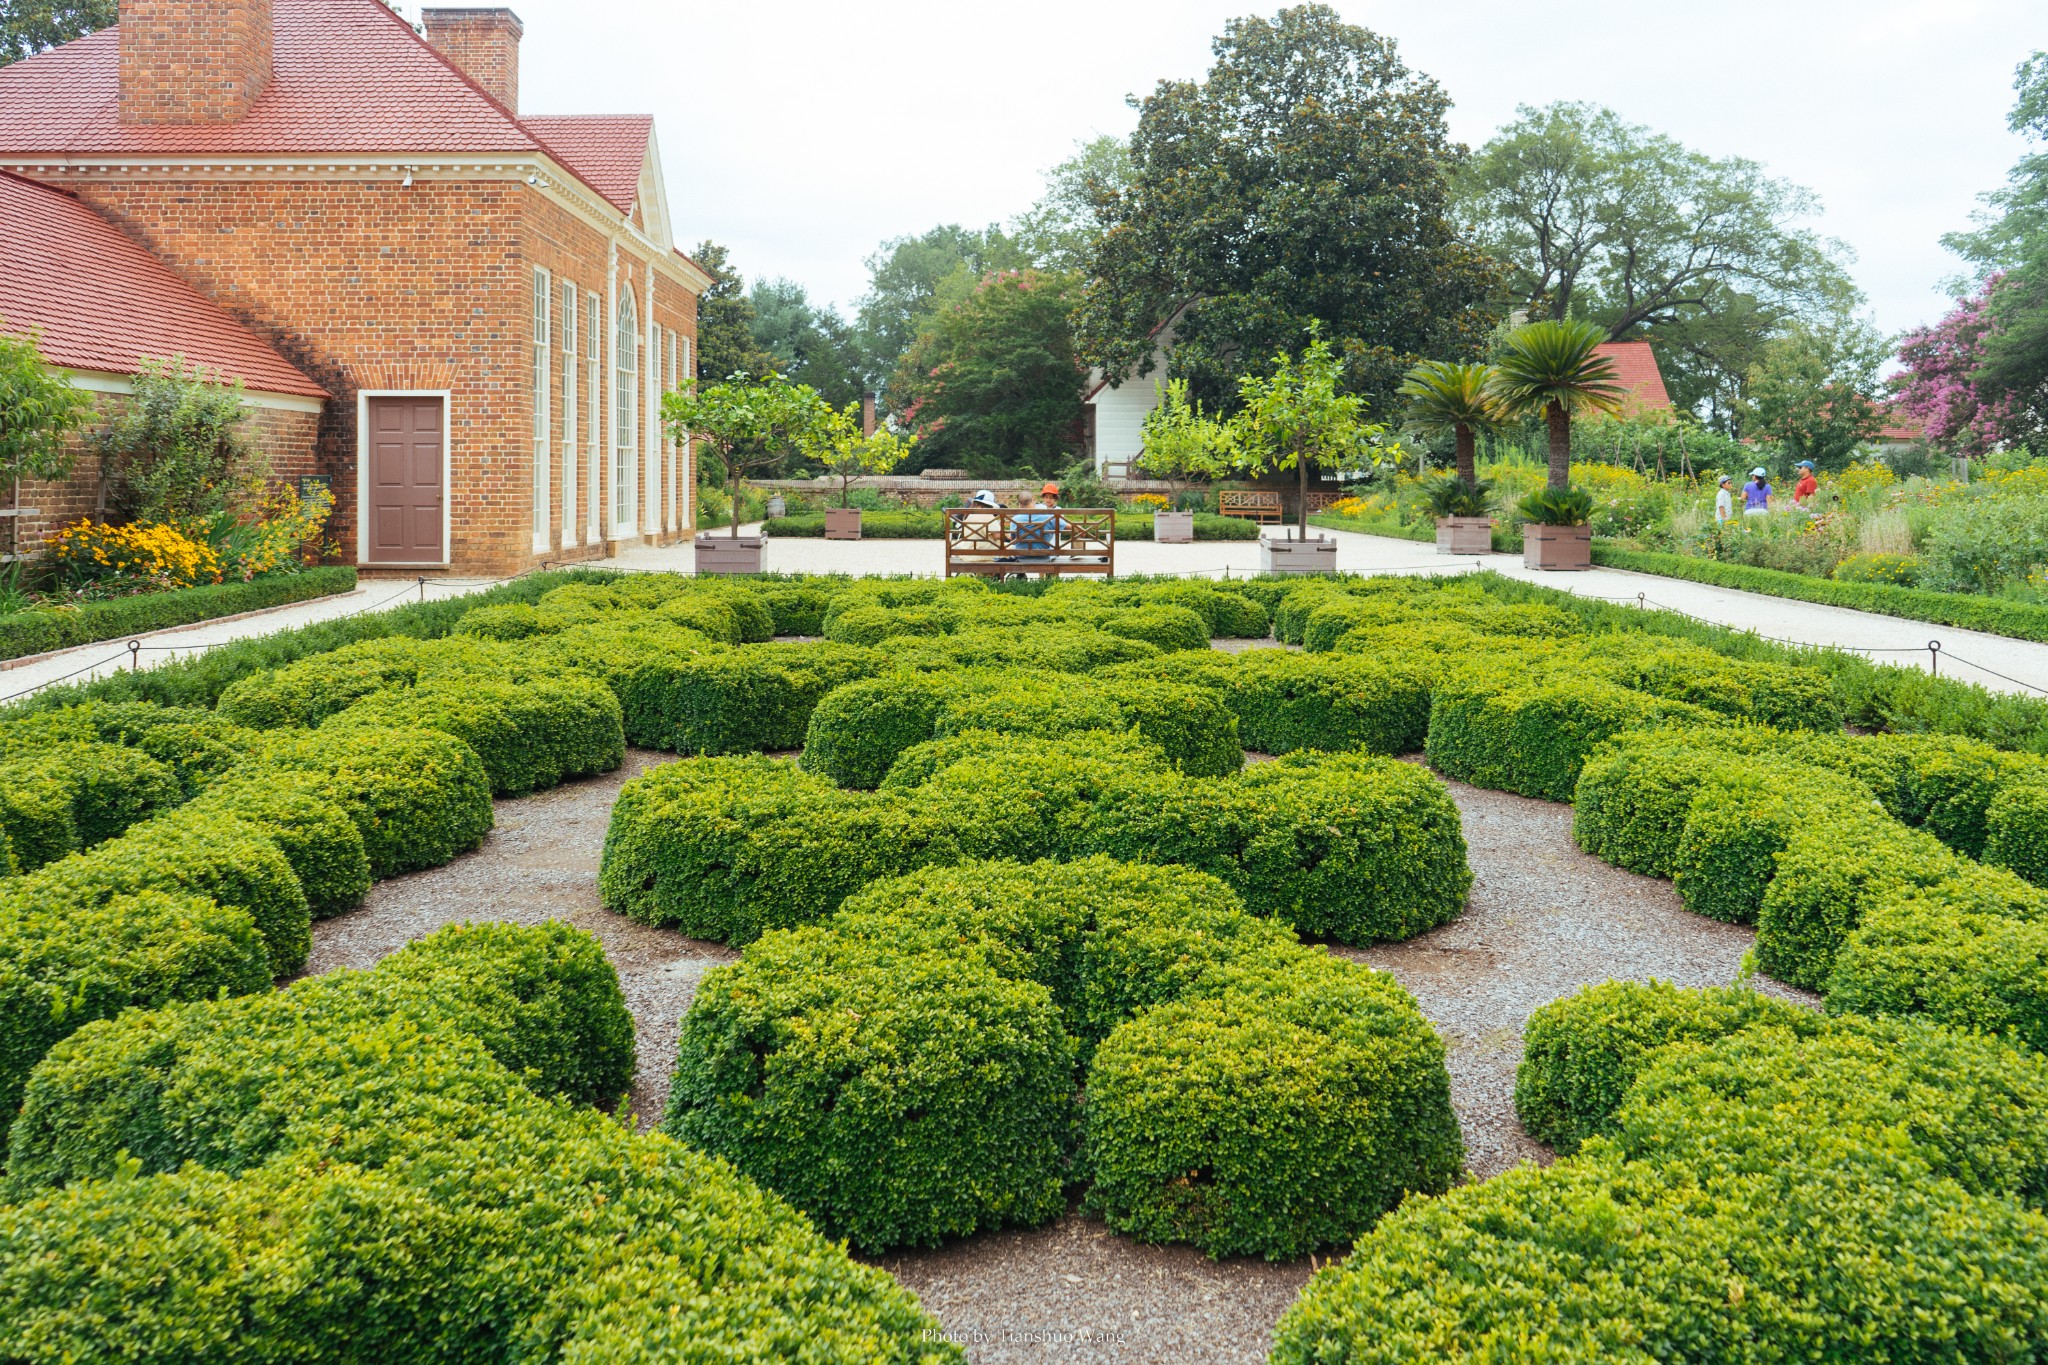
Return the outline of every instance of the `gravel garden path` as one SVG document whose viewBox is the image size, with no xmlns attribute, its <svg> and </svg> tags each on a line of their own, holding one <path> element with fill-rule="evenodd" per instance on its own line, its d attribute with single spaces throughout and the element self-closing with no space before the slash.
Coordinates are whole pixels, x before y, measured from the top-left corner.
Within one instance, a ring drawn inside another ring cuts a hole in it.
<svg viewBox="0 0 2048 1365">
<path fill-rule="evenodd" d="M 1460 920 L 1406 943 L 1337 953 L 1396 974 L 1445 1038 L 1453 1090 L 1474 1177 L 1485 1178 L 1524 1160 L 1548 1161 L 1550 1152 L 1521 1132 L 1511 1095 L 1524 1022 L 1533 1009 L 1593 981 L 1656 977 L 1687 986 L 1733 982 L 1752 932 L 1686 914 L 1668 884 L 1621 871 L 1579 851 L 1570 838 L 1570 808 L 1449 782 L 1462 814 L 1476 883 Z M 1272 1326 L 1313 1271 L 1313 1263 L 1213 1262 L 1189 1248 L 1139 1247 L 1078 1212 L 1048 1227 L 988 1234 L 935 1251 L 894 1254 L 875 1261 L 911 1288 L 975 1362 L 1251 1362 L 1265 1359 Z M 596 872 L 612 805 L 623 782 L 672 756 L 631 749 L 620 772 L 497 805 L 497 826 L 480 849 L 446 866 L 378 883 L 360 909 L 316 925 L 309 972 L 370 965 L 413 939 L 465 918 L 532 923 L 560 917 L 602 940 L 638 1024 L 638 1071 L 630 1099 L 643 1128 L 660 1120 L 678 1027 L 705 970 L 738 957 L 730 948 L 643 926 L 606 911 L 597 903 Z M 1758 986 L 1795 999 L 1802 994 L 1760 979 Z"/>
</svg>

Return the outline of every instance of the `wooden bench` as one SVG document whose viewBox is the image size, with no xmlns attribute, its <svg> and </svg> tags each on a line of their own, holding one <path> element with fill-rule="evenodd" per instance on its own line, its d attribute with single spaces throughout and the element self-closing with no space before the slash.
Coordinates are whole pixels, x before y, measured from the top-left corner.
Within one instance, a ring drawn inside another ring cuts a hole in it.
<svg viewBox="0 0 2048 1365">
<path fill-rule="evenodd" d="M 987 576 L 1028 575 L 1114 574 L 1115 509 L 990 509 L 969 507 L 946 509 L 945 577 L 972 573 Z"/>
<path fill-rule="evenodd" d="M 1245 518 L 1260 524 L 1279 524 L 1283 517 L 1283 506 L 1281 496 L 1277 491 L 1261 490 L 1226 490 L 1218 493 L 1218 510 L 1221 515 Z"/>
</svg>

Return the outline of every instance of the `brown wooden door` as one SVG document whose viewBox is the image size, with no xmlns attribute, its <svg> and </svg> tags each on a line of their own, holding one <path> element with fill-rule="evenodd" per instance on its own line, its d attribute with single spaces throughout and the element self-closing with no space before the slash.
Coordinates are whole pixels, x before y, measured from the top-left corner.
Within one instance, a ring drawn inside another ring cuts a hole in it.
<svg viewBox="0 0 2048 1365">
<path fill-rule="evenodd" d="M 443 561 L 443 484 L 445 401 L 439 397 L 372 397 L 367 400 L 369 435 L 368 561 L 435 565 Z"/>
</svg>

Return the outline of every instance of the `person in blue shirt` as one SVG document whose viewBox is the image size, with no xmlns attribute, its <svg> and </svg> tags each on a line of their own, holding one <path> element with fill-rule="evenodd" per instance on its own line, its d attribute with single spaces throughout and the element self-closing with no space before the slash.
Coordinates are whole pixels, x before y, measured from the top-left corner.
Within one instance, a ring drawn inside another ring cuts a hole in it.
<svg viewBox="0 0 2048 1365">
<path fill-rule="evenodd" d="M 1041 551 L 1053 548 L 1055 518 L 1049 511 L 1022 512 L 1012 519 L 1012 548 L 1022 550 Z M 1027 506 L 1039 506 L 1043 504 L 1031 504 L 1027 502 Z"/>
<path fill-rule="evenodd" d="M 1773 491 L 1765 468 L 1759 466 L 1752 469 L 1750 481 L 1743 486 L 1744 505 L 1743 510 L 1745 516 L 1763 515 L 1771 511 L 1770 502 Z"/>
</svg>

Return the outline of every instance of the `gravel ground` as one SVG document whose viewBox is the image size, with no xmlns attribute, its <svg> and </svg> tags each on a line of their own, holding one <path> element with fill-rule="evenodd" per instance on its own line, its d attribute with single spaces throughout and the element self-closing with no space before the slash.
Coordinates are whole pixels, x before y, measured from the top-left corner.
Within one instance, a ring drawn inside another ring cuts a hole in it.
<svg viewBox="0 0 2048 1365">
<path fill-rule="evenodd" d="M 559 918 L 597 935 L 618 972 L 623 993 L 637 1023 L 635 1083 L 629 1099 L 644 1128 L 659 1121 L 666 1101 L 678 1027 L 705 969 L 738 958 L 735 950 L 643 925 L 600 908 L 596 876 L 612 805 L 623 782 L 674 757 L 654 751 L 629 750 L 621 770 L 521 799 L 495 801 L 496 826 L 479 849 L 444 866 L 379 882 L 358 910 L 314 925 L 309 974 L 341 967 L 367 968 L 403 945 L 451 923 L 477 919 L 531 924 Z"/>
<path fill-rule="evenodd" d="M 1623 872 L 1579 851 L 1570 839 L 1570 808 L 1448 782 L 1462 812 L 1476 883 L 1460 920 L 1407 943 L 1338 953 L 1395 973 L 1448 1042 L 1453 1093 L 1475 1178 L 1551 1154 L 1523 1133 L 1513 1113 L 1512 1092 L 1523 1024 L 1533 1009 L 1593 981 L 1655 977 L 1690 986 L 1731 982 L 1752 932 L 1689 915 L 1666 883 Z M 1111 1234 L 1100 1222 L 1076 1212 L 1048 1227 L 980 1236 L 942 1249 L 880 1258 L 977 1362 L 1247 1362 L 1265 1359 L 1273 1324 L 1310 1277 L 1312 1263 L 1214 1262 L 1188 1248 L 1143 1247 Z M 727 948 L 636 924 L 599 907 L 595 877 L 610 809 L 623 782 L 670 756 L 634 749 L 619 772 L 519 800 L 497 802 L 497 827 L 479 850 L 448 865 L 380 883 L 355 912 L 315 925 L 310 972 L 370 965 L 408 941 L 461 919 L 566 920 L 598 935 L 615 966 L 638 1025 L 638 1071 L 631 1099 L 644 1127 L 660 1119 L 678 1026 L 705 969 L 738 956 Z M 1812 998 L 1762 980 L 1758 985 L 1791 998 Z"/>
</svg>

